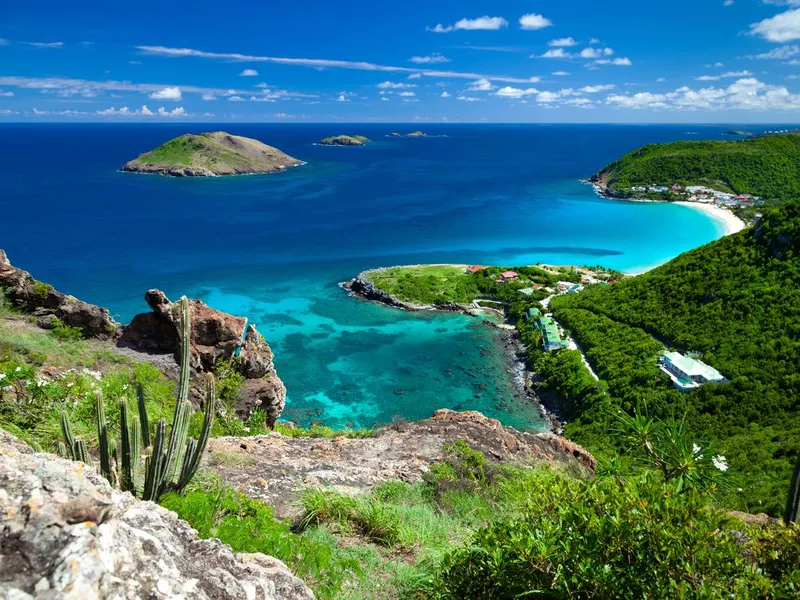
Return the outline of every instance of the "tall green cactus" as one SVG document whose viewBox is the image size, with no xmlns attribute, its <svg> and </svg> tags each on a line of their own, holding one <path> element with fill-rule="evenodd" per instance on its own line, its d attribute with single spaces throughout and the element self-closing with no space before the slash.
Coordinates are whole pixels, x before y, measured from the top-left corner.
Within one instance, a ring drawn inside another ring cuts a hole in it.
<svg viewBox="0 0 800 600">
<path fill-rule="evenodd" d="M 141 499 L 156 501 L 167 491 L 179 491 L 185 487 L 196 473 L 209 438 L 215 415 L 216 397 L 214 376 L 208 375 L 205 387 L 204 420 L 198 441 L 187 437 L 192 408 L 189 401 L 190 379 L 189 357 L 191 323 L 188 299 L 184 295 L 179 303 L 181 354 L 180 377 L 175 409 L 168 439 L 166 422 L 163 418 L 156 424 L 154 437 L 151 442 L 148 417 L 142 387 L 137 385 L 137 400 L 138 416 L 130 416 L 127 400 L 120 398 L 120 434 L 119 443 L 109 438 L 102 395 L 96 395 L 96 412 L 101 474 L 113 484 L 115 477 L 115 471 L 112 467 L 112 458 L 116 468 L 116 476 L 121 490 L 138 495 L 137 477 L 143 447 L 145 457 L 143 485 L 141 491 Z M 62 412 L 62 433 L 73 460 L 80 460 L 92 464 L 85 441 L 74 438 L 67 414 Z"/>
<path fill-rule="evenodd" d="M 784 520 L 786 524 L 797 522 L 800 510 L 800 457 L 798 457 L 794 470 L 785 507 Z"/>
</svg>

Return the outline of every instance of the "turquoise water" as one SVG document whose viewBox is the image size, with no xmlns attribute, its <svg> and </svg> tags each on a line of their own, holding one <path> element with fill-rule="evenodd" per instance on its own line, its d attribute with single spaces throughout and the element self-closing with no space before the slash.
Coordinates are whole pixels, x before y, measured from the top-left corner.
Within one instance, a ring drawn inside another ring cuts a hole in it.
<svg viewBox="0 0 800 600">
<path fill-rule="evenodd" d="M 425 418 L 438 408 L 475 409 L 518 427 L 544 428 L 536 407 L 516 398 L 513 366 L 503 352 L 498 332 L 473 318 L 446 314 L 409 314 L 347 297 L 337 285 L 362 270 L 380 266 L 434 262 L 501 264 L 599 264 L 639 271 L 720 236 L 720 226 L 699 212 L 680 206 L 618 202 L 599 198 L 579 180 L 638 144 L 684 138 L 686 128 L 619 126 L 430 126 L 429 133 L 447 133 L 448 138 L 392 139 L 383 136 L 399 126 L 225 125 L 230 132 L 261 139 L 309 163 L 281 175 L 200 180 L 185 180 L 118 173 L 116 169 L 128 159 L 182 132 L 208 130 L 185 124 L 179 126 L 69 125 L 0 125 L 0 210 L 4 225 L 0 240 L 13 262 L 68 293 L 108 307 L 122 322 L 146 308 L 142 298 L 146 289 L 157 286 L 174 299 L 183 294 L 201 298 L 216 308 L 248 317 L 264 333 L 276 353 L 275 364 L 289 391 L 285 418 L 307 424 L 318 422 L 336 426 L 369 426 L 399 417 Z M 363 133 L 377 141 L 366 148 L 332 148 L 312 145 L 319 138 L 340 132 Z M 704 137 L 722 137 L 722 126 L 705 130 Z"/>
</svg>

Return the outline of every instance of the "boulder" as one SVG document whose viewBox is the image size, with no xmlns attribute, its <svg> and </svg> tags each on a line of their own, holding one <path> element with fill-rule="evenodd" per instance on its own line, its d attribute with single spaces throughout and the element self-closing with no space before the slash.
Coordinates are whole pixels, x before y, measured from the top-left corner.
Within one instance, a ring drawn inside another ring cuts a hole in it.
<svg viewBox="0 0 800 600">
<path fill-rule="evenodd" d="M 119 326 L 110 315 L 107 309 L 81 301 L 72 296 L 61 293 L 48 284 L 36 280 L 27 272 L 12 266 L 5 252 L 0 249 L 0 289 L 4 290 L 7 297 L 15 307 L 38 318 L 38 322 L 45 328 L 50 327 L 54 319 L 59 319 L 63 324 L 80 328 L 85 336 L 101 339 L 109 339 L 115 337 Z"/>
<path fill-rule="evenodd" d="M 173 513 L 151 502 L 139 501 L 129 494 L 116 491 L 92 467 L 44 453 L 37 453 L 0 429 L 0 597 L 18 600 L 59 598 L 85 600 L 105 598 L 204 599 L 312 600 L 314 596 L 310 589 L 279 560 L 263 554 L 238 554 L 216 539 L 201 540 L 192 528 Z"/>
</svg>

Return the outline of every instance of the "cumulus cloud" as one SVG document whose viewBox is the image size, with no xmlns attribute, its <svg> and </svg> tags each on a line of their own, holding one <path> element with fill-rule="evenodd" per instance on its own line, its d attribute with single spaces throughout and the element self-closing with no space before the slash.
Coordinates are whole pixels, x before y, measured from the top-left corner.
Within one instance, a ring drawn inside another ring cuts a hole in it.
<svg viewBox="0 0 800 600">
<path fill-rule="evenodd" d="M 571 73 L 564 71 L 556 71 L 551 74 L 554 76 L 567 76 Z"/>
<path fill-rule="evenodd" d="M 555 48 L 547 51 L 539 57 L 541 58 L 552 59 L 563 59 L 572 58 L 573 55 L 569 53 L 562 48 Z M 535 54 L 530 57 L 535 58 Z"/>
<path fill-rule="evenodd" d="M 564 37 L 560 38 L 554 39 L 548 42 L 548 45 L 552 47 L 570 47 L 574 46 L 579 43 L 571 37 Z"/>
<path fill-rule="evenodd" d="M 617 94 L 607 97 L 606 104 L 622 108 L 641 109 L 700 110 L 742 110 L 753 111 L 776 110 L 800 110 L 800 94 L 792 94 L 784 87 L 764 83 L 753 77 L 746 77 L 738 80 L 726 87 L 708 87 L 697 89 L 684 86 L 672 92 L 661 94 L 646 92 L 630 95 Z"/>
<path fill-rule="evenodd" d="M 149 96 L 149 98 L 158 100 L 179 101 L 182 99 L 182 95 L 181 91 L 179 87 L 166 87 L 162 89 L 152 93 Z"/>
<path fill-rule="evenodd" d="M 471 102 L 480 102 L 485 100 L 482 98 L 473 97 L 461 95 L 456 98 L 456 99 L 460 101 Z"/>
<path fill-rule="evenodd" d="M 419 73 L 411 73 L 407 78 L 407 79 L 411 80 L 418 79 L 419 79 L 423 76 Z"/>
<path fill-rule="evenodd" d="M 473 19 L 462 18 L 452 25 L 443 26 L 441 23 L 432 28 L 426 28 L 430 31 L 438 33 L 448 33 L 455 30 L 498 30 L 508 26 L 508 22 L 503 17 L 490 17 L 488 15 Z"/>
<path fill-rule="evenodd" d="M 603 56 L 610 56 L 614 54 L 614 50 L 608 47 L 602 48 L 598 48 L 590 47 L 582 50 L 579 54 L 580 58 L 589 59 L 594 59 L 599 58 Z"/>
<path fill-rule="evenodd" d="M 539 30 L 554 25 L 550 20 L 539 14 L 530 13 L 522 16 L 519 19 L 520 28 L 524 30 Z"/>
<path fill-rule="evenodd" d="M 495 87 L 488 79 L 483 78 L 475 81 L 468 87 L 468 91 L 492 91 Z"/>
<path fill-rule="evenodd" d="M 414 56 L 409 59 L 410 62 L 417 64 L 434 64 L 445 63 L 450 62 L 450 59 L 443 55 L 439 53 L 432 53 L 434 54 L 423 56 Z"/>
<path fill-rule="evenodd" d="M 452 96 L 447 91 L 443 91 L 440 96 L 442 98 L 449 98 Z"/>
<path fill-rule="evenodd" d="M 257 70 L 251 69 L 248 68 L 243 70 L 238 74 L 243 77 L 247 77 L 258 76 L 259 74 Z"/>
<path fill-rule="evenodd" d="M 800 39 L 800 9 L 792 9 L 756 23 L 751 24 L 750 33 L 761 37 L 769 41 L 781 43 Z"/>
<path fill-rule="evenodd" d="M 610 84 L 605 84 L 603 85 L 585 86 L 579 89 L 580 92 L 590 94 L 597 93 L 614 89 L 616 85 Z"/>
<path fill-rule="evenodd" d="M 228 97 L 228 101 L 233 102 L 243 102 L 246 100 L 242 97 L 237 95 L 233 95 Z"/>
<path fill-rule="evenodd" d="M 399 92 L 397 95 L 401 97 L 415 97 L 416 93 L 412 91 L 402 91 L 404 92 Z"/>
<path fill-rule="evenodd" d="M 217 100 L 217 97 L 215 95 L 211 94 L 203 94 L 202 96 L 202 100 L 207 101 L 212 101 Z"/>
<path fill-rule="evenodd" d="M 351 101 L 347 98 L 345 93 L 340 93 L 336 100 L 338 102 L 348 102 Z"/>
<path fill-rule="evenodd" d="M 531 87 L 523 89 L 510 86 L 506 86 L 499 89 L 495 94 L 496 95 L 501 97 L 518 99 L 526 96 L 540 94 L 539 90 Z"/>
<path fill-rule="evenodd" d="M 35 116 L 66 116 L 70 117 L 86 115 L 88 114 L 87 112 L 68 109 L 69 110 L 40 110 L 34 107 L 30 112 Z"/>
<path fill-rule="evenodd" d="M 101 116 L 118 116 L 127 117 L 146 116 L 177 117 L 188 116 L 183 107 L 178 107 L 172 110 L 167 110 L 161 106 L 155 113 L 149 109 L 145 104 L 138 109 L 131 109 L 126 106 L 117 109 L 113 106 L 107 109 L 101 110 L 97 110 L 95 114 Z"/>
</svg>

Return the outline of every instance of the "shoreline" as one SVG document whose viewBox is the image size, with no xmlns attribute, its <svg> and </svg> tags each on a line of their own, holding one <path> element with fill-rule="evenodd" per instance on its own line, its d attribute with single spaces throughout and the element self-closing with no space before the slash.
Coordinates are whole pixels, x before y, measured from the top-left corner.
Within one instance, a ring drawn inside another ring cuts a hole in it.
<svg viewBox="0 0 800 600">
<path fill-rule="evenodd" d="M 707 215 L 717 223 L 722 225 L 723 230 L 722 237 L 736 233 L 746 228 L 747 224 L 745 222 L 730 211 L 712 204 L 683 201 L 675 201 L 670 203 L 692 208 Z"/>
</svg>

